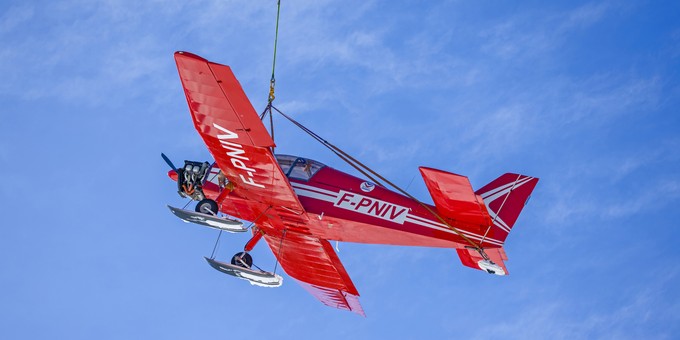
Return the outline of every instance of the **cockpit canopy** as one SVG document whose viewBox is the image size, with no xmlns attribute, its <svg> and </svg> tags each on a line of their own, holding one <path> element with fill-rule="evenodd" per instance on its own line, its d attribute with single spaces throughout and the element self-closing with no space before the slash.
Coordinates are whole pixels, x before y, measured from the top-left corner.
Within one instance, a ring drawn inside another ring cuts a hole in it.
<svg viewBox="0 0 680 340">
<path fill-rule="evenodd" d="M 276 158 L 285 175 L 290 178 L 305 180 L 311 179 L 319 170 L 326 165 L 311 159 L 288 155 L 284 155 L 276 154 Z"/>
</svg>

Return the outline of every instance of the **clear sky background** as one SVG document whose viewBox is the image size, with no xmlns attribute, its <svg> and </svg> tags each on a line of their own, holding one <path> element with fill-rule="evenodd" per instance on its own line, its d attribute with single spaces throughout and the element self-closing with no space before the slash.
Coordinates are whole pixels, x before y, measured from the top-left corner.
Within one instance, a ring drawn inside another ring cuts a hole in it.
<svg viewBox="0 0 680 340">
<path fill-rule="evenodd" d="M 350 244 L 339 244 L 339 255 L 360 293 L 367 318 L 323 306 L 286 275 L 281 289 L 262 289 L 212 270 L 202 257 L 210 254 L 218 232 L 178 221 L 164 205 L 183 206 L 159 153 L 166 152 L 174 161 L 211 159 L 191 122 L 172 54 L 184 49 L 232 67 L 258 112 L 265 107 L 270 77 L 276 8 L 275 1 L 84 1 L 7 1 L 0 3 L 0 309 L 0 339 L 199 339 L 267 337 L 348 339 L 403 338 L 680 338 L 680 223 L 680 3 L 673 1 L 317 1 L 282 0 L 275 105 L 427 202 L 431 201 L 416 167 L 423 165 L 467 175 L 476 189 L 505 172 L 518 172 L 542 178 L 506 243 L 509 277 L 495 277 L 462 266 L 453 250 Z M 306 156 L 348 172 L 350 168 L 285 121 L 276 119 L 277 152 Z M 228 260 L 248 239 L 248 235 L 228 235 L 222 239 L 217 258 Z M 273 270 L 275 261 L 268 247 L 261 243 L 253 253 L 257 265 Z"/>
</svg>

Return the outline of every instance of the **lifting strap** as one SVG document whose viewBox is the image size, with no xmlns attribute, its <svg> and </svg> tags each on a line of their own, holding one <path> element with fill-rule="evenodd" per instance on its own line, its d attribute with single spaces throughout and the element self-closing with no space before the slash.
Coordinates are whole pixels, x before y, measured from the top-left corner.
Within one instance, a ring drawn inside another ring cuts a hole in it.
<svg viewBox="0 0 680 340">
<path fill-rule="evenodd" d="M 475 248 L 483 258 L 488 259 L 481 246 L 470 239 L 440 216 L 437 212 L 379 174 L 339 148 L 322 138 L 318 135 L 293 119 L 272 105 L 275 98 L 275 72 L 278 37 L 278 29 L 279 25 L 281 1 L 277 0 L 277 13 L 272 70 L 268 100 L 268 104 L 260 117 L 262 121 L 268 112 L 269 115 L 272 141 L 274 138 L 274 130 L 272 108 L 330 150 L 340 158 L 365 176 L 374 183 L 380 186 L 385 187 L 381 182 L 377 180 L 374 176 L 383 181 L 404 195 L 415 201 L 434 216 L 442 223 Z M 272 146 L 272 154 L 275 150 Z M 285 229 L 283 237 L 285 238 Z"/>
<path fill-rule="evenodd" d="M 362 167 L 370 171 L 370 169 L 354 158 L 321 137 L 301 124 L 285 114 L 277 108 L 273 106 L 270 107 L 272 108 L 302 130 L 307 133 L 320 143 L 328 148 L 340 158 L 354 168 L 360 172 L 374 183 L 380 186 L 385 187 L 384 185 L 363 170 L 362 171 Z"/>
<path fill-rule="evenodd" d="M 374 176 L 383 181 L 398 191 L 402 194 L 415 201 L 434 216 L 442 223 L 471 245 L 486 259 L 487 257 L 480 245 L 476 243 L 466 236 L 456 228 L 449 223 L 434 210 L 395 184 L 385 178 L 347 153 L 324 139 L 275 107 L 270 103 L 268 107 L 271 116 L 271 109 L 273 109 L 285 118 L 315 139 L 334 153 L 344 161 L 367 177 L 376 184 L 385 187 L 372 176 Z"/>
</svg>

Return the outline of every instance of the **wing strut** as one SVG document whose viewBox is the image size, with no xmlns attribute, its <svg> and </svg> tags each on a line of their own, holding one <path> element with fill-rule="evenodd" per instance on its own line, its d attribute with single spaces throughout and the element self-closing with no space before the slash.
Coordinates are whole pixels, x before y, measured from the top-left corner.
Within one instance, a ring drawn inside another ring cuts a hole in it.
<svg viewBox="0 0 680 340">
<path fill-rule="evenodd" d="M 274 273 L 275 275 L 280 261 L 280 258 L 282 247 L 283 242 L 286 236 L 287 230 L 287 228 L 284 228 L 283 233 L 281 240 L 279 244 L 279 249 L 278 253 L 276 257 L 276 262 L 274 270 Z"/>
</svg>

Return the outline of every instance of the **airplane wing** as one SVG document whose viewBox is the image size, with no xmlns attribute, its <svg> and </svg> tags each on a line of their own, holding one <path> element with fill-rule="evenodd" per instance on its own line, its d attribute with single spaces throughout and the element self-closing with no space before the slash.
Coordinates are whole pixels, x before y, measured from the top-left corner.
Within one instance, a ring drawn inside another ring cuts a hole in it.
<svg viewBox="0 0 680 340">
<path fill-rule="evenodd" d="M 175 58 L 179 74 L 196 130 L 198 131 L 218 165 L 230 182 L 234 184 L 233 192 L 239 196 L 272 206 L 284 207 L 299 212 L 304 211 L 294 192 L 269 148 L 275 145 L 273 141 L 231 70 L 228 66 L 210 62 L 203 58 L 187 52 L 175 52 Z"/>
<path fill-rule="evenodd" d="M 365 315 L 358 299 L 358 293 L 337 255 L 327 240 L 315 238 L 305 226 L 308 221 L 308 217 L 270 149 L 274 143 L 229 67 L 210 62 L 205 59 L 187 52 L 175 52 L 175 58 L 178 70 L 195 126 L 223 173 L 235 186 L 232 193 L 245 199 L 232 202 L 240 204 L 241 212 L 254 219 L 259 215 L 258 225 L 265 233 L 265 239 L 286 272 L 295 279 L 309 292 L 326 305 Z"/>
<path fill-rule="evenodd" d="M 272 251 L 287 274 L 297 280 L 301 286 L 325 305 L 354 312 L 365 317 L 363 309 L 359 302 L 359 294 L 357 290 L 333 248 L 327 240 L 317 238 L 307 232 L 302 224 L 293 225 L 285 212 L 279 211 L 278 215 L 284 217 L 287 221 L 283 223 L 290 225 L 284 233 L 280 229 L 269 230 L 270 228 L 263 226 L 265 233 L 264 237 Z"/>
</svg>

